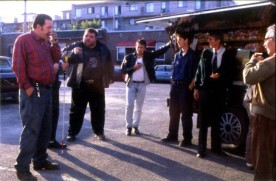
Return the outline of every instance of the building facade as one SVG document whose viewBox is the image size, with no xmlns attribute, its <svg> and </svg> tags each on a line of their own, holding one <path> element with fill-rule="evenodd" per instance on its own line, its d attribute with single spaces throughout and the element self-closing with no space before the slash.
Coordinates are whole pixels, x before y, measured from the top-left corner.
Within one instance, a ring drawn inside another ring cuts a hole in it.
<svg viewBox="0 0 276 181">
<path fill-rule="evenodd" d="M 216 7 L 231 6 L 235 4 L 232 0 L 220 1 L 209 1 L 196 0 L 192 1 L 117 1 L 101 3 L 96 3 L 72 5 L 72 10 L 63 11 L 63 15 L 62 20 L 56 20 L 56 27 L 63 29 L 69 29 L 73 25 L 77 25 L 79 22 L 89 20 L 96 19 L 101 21 L 101 27 L 110 30 L 131 30 L 154 29 L 159 29 L 160 27 L 147 26 L 146 24 L 136 24 L 134 19 L 150 17 L 148 16 L 164 15 L 172 13 L 181 13 L 188 12 L 205 9 L 211 9 Z"/>
<path fill-rule="evenodd" d="M 63 30 L 78 29 L 78 26 L 81 22 L 95 20 L 100 21 L 101 25 L 101 28 L 104 28 L 110 31 L 131 30 L 158 29 L 163 27 L 149 25 L 145 24 L 136 24 L 135 20 L 140 18 L 144 18 L 152 16 L 163 15 L 174 13 L 182 13 L 196 11 L 206 9 L 210 9 L 218 7 L 231 6 L 236 4 L 231 0 L 220 0 L 214 1 L 192 0 L 190 1 L 112 1 L 96 3 L 91 3 L 77 4 L 73 4 L 70 10 L 62 11 L 62 18 L 55 18 L 54 22 L 54 26 L 55 30 Z M 23 23 L 21 22 L 8 23 L 0 22 L 0 32 L 18 32 L 23 31 Z M 28 18 L 28 27 L 30 27 L 31 22 Z"/>
<path fill-rule="evenodd" d="M 219 7 L 236 5 L 232 0 L 220 1 L 210 1 L 194 0 L 192 1 L 114 1 L 98 3 L 78 4 L 73 4 L 71 10 L 63 11 L 63 17 L 54 19 L 54 29 L 58 34 L 61 47 L 64 47 L 72 42 L 82 40 L 83 30 L 72 30 L 72 27 L 77 25 L 84 21 L 99 20 L 101 24 L 100 36 L 99 39 L 105 43 L 110 48 L 115 64 L 120 64 L 124 56 L 134 51 L 135 49 L 135 41 L 140 38 L 143 38 L 148 41 L 148 49 L 157 49 L 166 43 L 169 39 L 164 27 L 164 26 L 144 24 L 137 24 L 135 20 L 147 17 L 189 12 L 197 11 L 205 9 L 211 9 Z M 16 32 L 20 32 L 18 27 L 23 27 L 21 23 L 0 23 L 0 30 L 6 30 L 0 34 L 0 55 L 12 56 L 14 39 L 21 33 L 14 33 L 16 28 Z M 157 61 L 160 64 L 170 63 L 173 57 L 173 51 L 169 51 L 163 56 L 158 58 Z M 28 22 L 30 27 L 31 22 Z"/>
</svg>

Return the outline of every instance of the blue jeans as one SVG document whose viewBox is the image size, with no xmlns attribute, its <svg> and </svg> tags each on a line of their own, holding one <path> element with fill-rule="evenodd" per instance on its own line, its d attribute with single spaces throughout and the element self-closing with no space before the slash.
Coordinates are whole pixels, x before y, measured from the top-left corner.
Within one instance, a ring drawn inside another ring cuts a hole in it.
<svg viewBox="0 0 276 181">
<path fill-rule="evenodd" d="M 142 107 L 144 102 L 146 91 L 146 87 L 145 83 L 132 83 L 130 87 L 127 86 L 126 89 L 126 111 L 125 115 L 126 125 L 127 128 L 137 127 L 138 128 L 140 122 L 142 111 Z"/>
<path fill-rule="evenodd" d="M 32 95 L 28 96 L 24 90 L 20 90 L 19 94 L 20 98 L 20 105 L 19 109 L 22 122 L 23 128 L 20 139 L 20 149 L 15 165 L 16 170 L 21 171 L 29 171 L 29 166 L 33 158 L 33 163 L 41 163 L 45 161 L 48 155 L 46 154 L 48 144 L 50 139 L 52 118 L 52 89 L 40 88 L 40 97 L 38 97 L 35 88 Z"/>
</svg>

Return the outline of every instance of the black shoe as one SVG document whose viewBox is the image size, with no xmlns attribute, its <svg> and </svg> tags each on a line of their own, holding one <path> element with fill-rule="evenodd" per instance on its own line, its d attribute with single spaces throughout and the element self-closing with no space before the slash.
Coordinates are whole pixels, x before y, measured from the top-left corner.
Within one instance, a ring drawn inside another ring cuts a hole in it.
<svg viewBox="0 0 276 181">
<path fill-rule="evenodd" d="M 67 141 L 72 142 L 76 140 L 76 137 L 73 135 L 68 135 L 67 137 Z"/>
<path fill-rule="evenodd" d="M 192 145 L 191 141 L 182 140 L 179 144 L 180 147 L 187 147 Z"/>
<path fill-rule="evenodd" d="M 131 136 L 131 131 L 132 129 L 131 128 L 127 128 L 126 133 L 127 136 Z"/>
<path fill-rule="evenodd" d="M 26 171 L 22 172 L 20 171 L 16 171 L 17 177 L 19 180 L 26 181 L 37 181 L 37 179 L 35 176 L 34 177 L 30 171 Z"/>
<path fill-rule="evenodd" d="M 167 137 L 160 140 L 163 142 L 169 142 L 174 143 L 178 142 L 178 139 L 177 138 Z"/>
<path fill-rule="evenodd" d="M 215 155 L 223 157 L 229 156 L 223 151 L 221 150 L 211 150 L 211 152 Z"/>
<path fill-rule="evenodd" d="M 254 169 L 253 164 L 249 163 L 246 163 L 247 168 L 251 170 L 253 170 Z"/>
<path fill-rule="evenodd" d="M 203 158 L 207 155 L 204 153 L 197 153 L 196 157 L 201 158 Z"/>
<path fill-rule="evenodd" d="M 137 127 L 132 128 L 134 129 L 134 133 L 137 135 L 141 134 L 140 133 Z"/>
<path fill-rule="evenodd" d="M 33 163 L 33 169 L 35 170 L 39 170 L 43 169 L 48 170 L 58 170 L 59 168 L 59 164 L 55 163 L 51 163 L 50 161 L 46 160 L 45 162 L 41 163 Z"/>
<path fill-rule="evenodd" d="M 55 140 L 56 141 L 50 141 L 48 147 L 49 149 L 53 148 L 54 149 L 65 149 L 67 145 L 65 144 L 61 144 Z"/>
<path fill-rule="evenodd" d="M 95 134 L 95 137 L 99 140 L 105 140 L 105 135 L 103 134 Z"/>
</svg>

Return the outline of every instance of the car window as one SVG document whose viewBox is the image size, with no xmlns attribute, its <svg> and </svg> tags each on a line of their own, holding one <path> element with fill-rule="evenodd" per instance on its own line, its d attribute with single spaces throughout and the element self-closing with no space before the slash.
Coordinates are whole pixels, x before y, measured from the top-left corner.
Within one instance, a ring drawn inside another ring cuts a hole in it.
<svg viewBox="0 0 276 181">
<path fill-rule="evenodd" d="M 171 72 L 171 66 L 166 66 L 166 72 Z"/>
<path fill-rule="evenodd" d="M 8 61 L 4 59 L 0 59 L 0 66 L 3 67 L 10 67 L 10 65 Z"/>
<path fill-rule="evenodd" d="M 0 59 L 0 72 L 11 72 L 12 70 L 11 71 L 11 66 L 9 62 L 7 61 L 9 60 L 4 59 Z"/>
<path fill-rule="evenodd" d="M 163 66 L 158 66 L 156 69 L 156 71 L 164 71 L 165 69 L 165 67 Z"/>
</svg>

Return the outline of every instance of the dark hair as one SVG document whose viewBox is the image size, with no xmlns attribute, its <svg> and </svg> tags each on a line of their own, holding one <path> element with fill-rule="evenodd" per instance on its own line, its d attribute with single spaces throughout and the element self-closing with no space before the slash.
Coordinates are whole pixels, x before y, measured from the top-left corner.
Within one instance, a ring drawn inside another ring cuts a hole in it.
<svg viewBox="0 0 276 181">
<path fill-rule="evenodd" d="M 187 24 L 184 23 L 180 23 L 177 27 L 175 31 L 175 34 L 180 36 L 180 37 L 184 39 L 188 39 L 188 42 L 191 43 L 193 38 L 192 34 L 190 33 L 188 27 L 187 28 Z"/>
<path fill-rule="evenodd" d="M 43 14 L 38 14 L 34 20 L 33 25 L 34 30 L 37 26 L 38 25 L 42 26 L 45 25 L 45 20 L 49 20 L 52 21 L 52 19 L 49 15 Z"/>
<path fill-rule="evenodd" d="M 189 33 L 180 32 L 176 32 L 176 35 L 178 35 L 182 38 L 184 39 L 188 39 L 189 45 L 192 41 L 192 37 L 193 38 Z"/>
<path fill-rule="evenodd" d="M 98 31 L 92 28 L 89 28 L 85 30 L 85 32 L 94 33 L 96 38 L 98 34 Z"/>
<path fill-rule="evenodd" d="M 216 39 L 216 40 L 220 40 L 220 44 L 223 44 L 224 40 L 223 42 L 223 33 L 219 32 L 210 32 L 209 35 L 209 37 L 212 37 Z"/>
<path fill-rule="evenodd" d="M 137 43 L 145 46 L 146 49 L 147 46 L 147 42 L 143 39 L 139 39 L 135 42 Z"/>
</svg>

